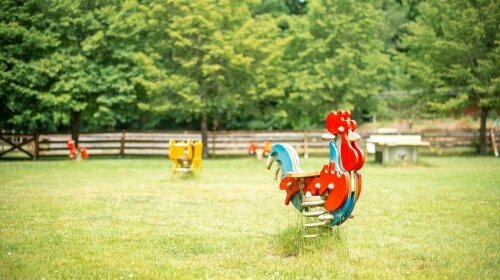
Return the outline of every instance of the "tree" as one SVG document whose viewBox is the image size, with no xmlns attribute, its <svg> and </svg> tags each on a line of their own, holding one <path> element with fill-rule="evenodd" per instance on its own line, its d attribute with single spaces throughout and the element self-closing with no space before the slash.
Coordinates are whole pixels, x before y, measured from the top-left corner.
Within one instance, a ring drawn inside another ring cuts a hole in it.
<svg viewBox="0 0 500 280">
<path fill-rule="evenodd" d="M 381 13 L 373 5 L 370 1 L 339 1 L 323 0 L 309 3 L 307 17 L 297 17 L 291 18 L 289 31 L 292 38 L 285 52 L 287 61 L 290 85 L 287 90 L 289 115 L 293 117 L 293 128 L 308 127 L 316 124 L 324 118 L 324 114 L 333 108 L 349 108 L 357 111 L 363 109 L 376 109 L 377 100 L 376 95 L 384 89 L 388 74 L 389 58 L 384 52 L 384 43 L 380 34 L 382 23 Z"/>
<path fill-rule="evenodd" d="M 497 35 L 500 22 L 500 11 L 497 1 L 485 0 L 461 1 L 432 0 L 423 2 L 418 6 L 420 15 L 407 26 L 409 34 L 403 38 L 403 42 L 408 50 L 403 58 L 409 77 L 414 89 L 423 92 L 419 97 L 425 100 L 430 110 L 441 112 L 459 112 L 468 107 L 478 108 L 480 117 L 480 153 L 485 154 L 487 150 L 486 141 L 486 123 L 488 115 L 492 110 L 498 110 L 500 106 L 500 83 L 498 63 L 500 53 Z"/>
<path fill-rule="evenodd" d="M 294 14 L 298 15 L 306 13 L 307 8 L 307 0 L 262 0 L 256 5 L 252 5 L 252 9 L 254 14 L 261 14 L 266 13 L 270 14 L 275 17 L 280 15 L 287 14 L 289 15 Z"/>
<path fill-rule="evenodd" d="M 136 1 L 126 1 L 116 4 L 111 4 L 107 1 L 86 1 L 82 2 L 62 1 L 51 6 L 47 14 L 48 19 L 52 19 L 49 29 L 58 35 L 60 45 L 51 55 L 48 59 L 55 64 L 53 68 L 58 70 L 55 74 L 55 82 L 51 85 L 50 92 L 60 100 L 64 98 L 62 103 L 53 103 L 53 107 L 59 107 L 63 110 L 69 110 L 72 135 L 77 143 L 81 115 L 86 116 L 88 127 L 113 127 L 118 123 L 124 123 L 138 118 L 137 110 L 138 84 L 134 79 L 143 71 L 138 65 L 136 56 L 140 53 L 141 47 L 139 43 L 141 39 L 141 33 L 144 28 L 144 22 L 136 18 L 140 8 Z M 49 95 L 50 100 L 54 99 Z"/>
<path fill-rule="evenodd" d="M 60 116 L 42 105 L 36 106 L 39 96 L 48 89 L 51 81 L 47 74 L 50 69 L 44 59 L 45 55 L 58 44 L 57 39 L 53 34 L 44 30 L 44 26 L 39 22 L 43 15 L 43 4 L 38 1 L 0 1 L 0 100 L 2 104 L 2 119 L 3 125 L 11 125 L 18 128 L 31 130 L 42 129 L 55 129 Z"/>
<path fill-rule="evenodd" d="M 70 125 L 72 137 L 78 145 L 78 136 L 83 116 L 88 127 L 113 127 L 118 123 L 124 123 L 138 118 L 136 101 L 141 91 L 135 78 L 143 72 L 138 60 L 140 52 L 140 36 L 144 26 L 137 16 L 140 5 L 135 1 L 125 1 L 116 4 L 105 1 L 52 1 L 46 2 L 28 1 L 21 4 L 7 4 L 12 14 L 2 28 L 10 37 L 5 38 L 9 43 L 4 45 L 3 52 L 13 52 L 6 55 L 3 65 L 6 70 L 2 83 L 7 85 L 5 90 L 9 95 L 8 100 L 12 110 L 10 122 L 38 129 L 47 129 L 56 130 L 62 125 Z"/>
<path fill-rule="evenodd" d="M 183 2 L 171 2 L 167 7 L 153 2 L 150 6 L 149 21 L 153 25 L 150 38 L 164 38 L 151 44 L 155 59 L 144 63 L 150 66 L 149 76 L 142 80 L 143 85 L 156 93 L 152 98 L 153 103 L 144 107 L 161 112 L 167 112 L 180 121 L 199 121 L 204 145 L 204 156 L 208 156 L 208 131 L 210 122 L 217 126 L 232 118 L 241 114 L 252 115 L 243 108 L 250 107 L 252 102 L 257 102 L 269 96 L 280 95 L 280 68 L 276 66 L 281 56 L 281 49 L 282 44 L 276 35 L 279 30 L 273 19 L 267 15 L 253 17 L 247 4 L 243 2 L 224 1 Z"/>
</svg>

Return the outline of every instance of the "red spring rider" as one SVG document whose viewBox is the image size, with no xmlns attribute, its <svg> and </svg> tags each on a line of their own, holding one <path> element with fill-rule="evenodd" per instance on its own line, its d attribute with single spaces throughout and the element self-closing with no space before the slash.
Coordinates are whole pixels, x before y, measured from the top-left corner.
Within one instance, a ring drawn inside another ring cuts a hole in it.
<svg viewBox="0 0 500 280">
<path fill-rule="evenodd" d="M 83 159 L 88 159 L 89 157 L 88 153 L 86 149 L 87 148 L 82 147 L 80 149 L 79 147 L 80 154 Z"/>
<path fill-rule="evenodd" d="M 248 154 L 250 155 L 254 155 L 256 152 L 257 147 L 256 146 L 254 143 L 251 143 L 248 150 Z"/>
<path fill-rule="evenodd" d="M 76 156 L 76 148 L 75 143 L 70 137 L 67 141 L 67 146 L 69 150 L 69 157 L 70 159 L 74 159 Z"/>
</svg>

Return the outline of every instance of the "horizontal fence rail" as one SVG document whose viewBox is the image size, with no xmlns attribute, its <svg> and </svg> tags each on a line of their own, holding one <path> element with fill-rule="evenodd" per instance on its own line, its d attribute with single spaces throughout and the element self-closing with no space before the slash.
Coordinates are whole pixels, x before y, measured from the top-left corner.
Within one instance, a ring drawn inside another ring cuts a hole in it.
<svg viewBox="0 0 500 280">
<path fill-rule="evenodd" d="M 107 155 L 112 156 L 126 156 L 130 155 L 149 156 L 167 156 L 169 139 L 201 141 L 201 135 L 200 131 L 173 131 L 141 132 L 123 131 L 108 133 L 80 133 L 79 138 L 79 147 L 85 147 L 91 156 Z M 319 130 L 311 131 L 221 131 L 209 132 L 207 147 L 210 155 L 247 155 L 250 144 L 260 147 L 264 147 L 266 141 L 273 143 L 287 143 L 295 147 L 298 153 L 303 155 L 328 153 L 328 144 L 320 137 L 327 131 Z M 19 158 L 37 159 L 42 157 L 65 156 L 69 154 L 66 142 L 71 137 L 69 133 L 43 133 L 39 134 L 11 133 L 1 132 L 0 137 L 0 159 Z M 423 140 L 431 143 L 430 148 L 424 148 L 426 153 L 444 153 L 456 149 L 462 151 L 476 151 L 478 144 L 479 131 L 475 130 L 455 130 L 451 131 L 434 131 L 404 132 L 398 134 L 421 134 Z M 500 129 L 492 132 L 495 137 L 491 137 L 491 129 L 487 133 L 487 143 L 489 151 L 493 151 L 491 142 L 494 138 L 497 146 L 500 139 Z M 372 134 L 380 134 L 373 131 L 365 131 L 358 131 L 362 138 L 358 145 L 365 150 L 366 144 L 365 140 Z"/>
</svg>

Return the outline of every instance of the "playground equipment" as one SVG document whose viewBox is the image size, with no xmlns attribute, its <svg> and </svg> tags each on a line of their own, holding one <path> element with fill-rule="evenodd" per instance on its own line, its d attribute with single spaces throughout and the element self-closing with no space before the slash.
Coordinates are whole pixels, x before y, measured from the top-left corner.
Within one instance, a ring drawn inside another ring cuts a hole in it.
<svg viewBox="0 0 500 280">
<path fill-rule="evenodd" d="M 173 166 L 172 170 L 175 175 L 177 171 L 178 172 L 189 172 L 192 174 L 197 170 L 201 173 L 202 167 L 202 157 L 203 145 L 201 141 L 193 142 L 190 138 L 186 141 L 176 141 L 175 139 L 171 139 L 169 143 L 169 158 L 173 161 Z"/>
<path fill-rule="evenodd" d="M 80 149 L 79 147 L 80 155 L 83 159 L 88 159 L 89 157 L 88 153 L 86 149 L 87 148 L 82 147 Z"/>
<path fill-rule="evenodd" d="M 270 151 L 272 147 L 272 143 L 269 141 L 264 141 L 264 145 L 262 146 L 257 146 L 256 144 L 252 143 L 251 143 L 249 147 L 248 152 L 251 155 L 256 155 L 257 159 L 262 159 L 262 156 L 268 156 Z"/>
<path fill-rule="evenodd" d="M 277 161 L 277 167 L 275 173 L 276 180 L 281 172 L 279 189 L 286 191 L 285 205 L 291 202 L 298 211 L 302 212 L 304 220 L 304 238 L 312 238 L 326 232 L 330 228 L 344 223 L 351 215 L 362 189 L 362 178 L 359 172 L 366 160 L 363 152 L 356 143 L 361 137 L 353 131 L 357 128 L 356 122 L 350 119 L 350 111 L 329 112 L 326 118 L 326 127 L 330 134 L 324 134 L 322 138 L 329 141 L 330 154 L 329 163 L 324 166 L 321 171 L 305 172 L 301 169 L 298 154 L 290 144 L 277 144 L 273 146 L 268 157 L 267 168 L 270 169 L 273 163 Z"/>
<path fill-rule="evenodd" d="M 66 143 L 69 150 L 69 158 L 72 159 L 81 159 L 79 158 L 88 159 L 89 157 L 89 155 L 85 147 L 79 147 L 78 150 L 79 151 L 77 154 L 77 148 L 73 139 L 71 138 L 69 138 Z"/>
<path fill-rule="evenodd" d="M 66 143 L 69 150 L 69 158 L 72 159 L 76 158 L 76 148 L 75 143 L 73 139 L 69 138 Z"/>
</svg>

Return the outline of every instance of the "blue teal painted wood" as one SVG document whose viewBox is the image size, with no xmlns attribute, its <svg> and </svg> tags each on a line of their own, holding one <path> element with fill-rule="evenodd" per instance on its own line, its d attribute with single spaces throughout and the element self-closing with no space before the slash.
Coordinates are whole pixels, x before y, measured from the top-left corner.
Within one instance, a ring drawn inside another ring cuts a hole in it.
<svg viewBox="0 0 500 280">
<path fill-rule="evenodd" d="M 350 209 L 354 207 L 354 205 L 355 197 L 353 192 L 350 192 L 343 206 L 338 210 L 332 211 L 333 216 L 334 214 L 334 219 L 332 219 L 331 224 L 333 226 L 341 224 L 343 222 L 344 218 Z"/>
<path fill-rule="evenodd" d="M 340 220 L 338 224 L 336 225 L 339 225 L 345 222 L 349 217 L 352 213 L 355 207 L 356 203 L 356 201 L 357 191 L 352 191 L 354 192 L 350 192 L 350 198 L 351 198 L 349 202 L 346 201 L 347 206 L 348 206 L 345 211 L 346 212 L 343 212 Z M 352 184 L 357 185 L 357 180 L 358 180 L 357 176 L 355 172 L 350 172 L 351 179 L 350 182 Z M 353 188 L 356 190 L 358 189 L 357 188 Z M 351 176 L 356 176 L 354 177 Z"/>
<path fill-rule="evenodd" d="M 302 202 L 302 198 L 300 192 L 298 192 L 292 197 L 291 201 L 294 207 L 300 212 L 304 211 L 303 210 L 303 207 L 301 206 Z"/>
<path fill-rule="evenodd" d="M 351 200 L 349 206 L 349 207 L 344 214 L 339 224 L 345 223 L 344 222 L 348 219 L 352 212 L 355 206 L 356 202 L 355 196 L 355 192 L 351 192 Z"/>
<path fill-rule="evenodd" d="M 287 144 L 277 144 L 272 147 L 269 157 L 273 159 L 281 165 L 281 172 L 282 170 L 281 180 L 285 177 L 287 173 L 292 172 L 301 172 L 300 164 L 297 152 L 295 150 L 291 145 Z"/>
<path fill-rule="evenodd" d="M 335 142 L 331 142 L 329 143 L 330 151 L 330 161 L 336 162 L 335 163 L 335 169 L 338 170 L 345 172 L 342 169 L 340 163 L 340 154 L 337 147 L 336 148 Z"/>
</svg>

